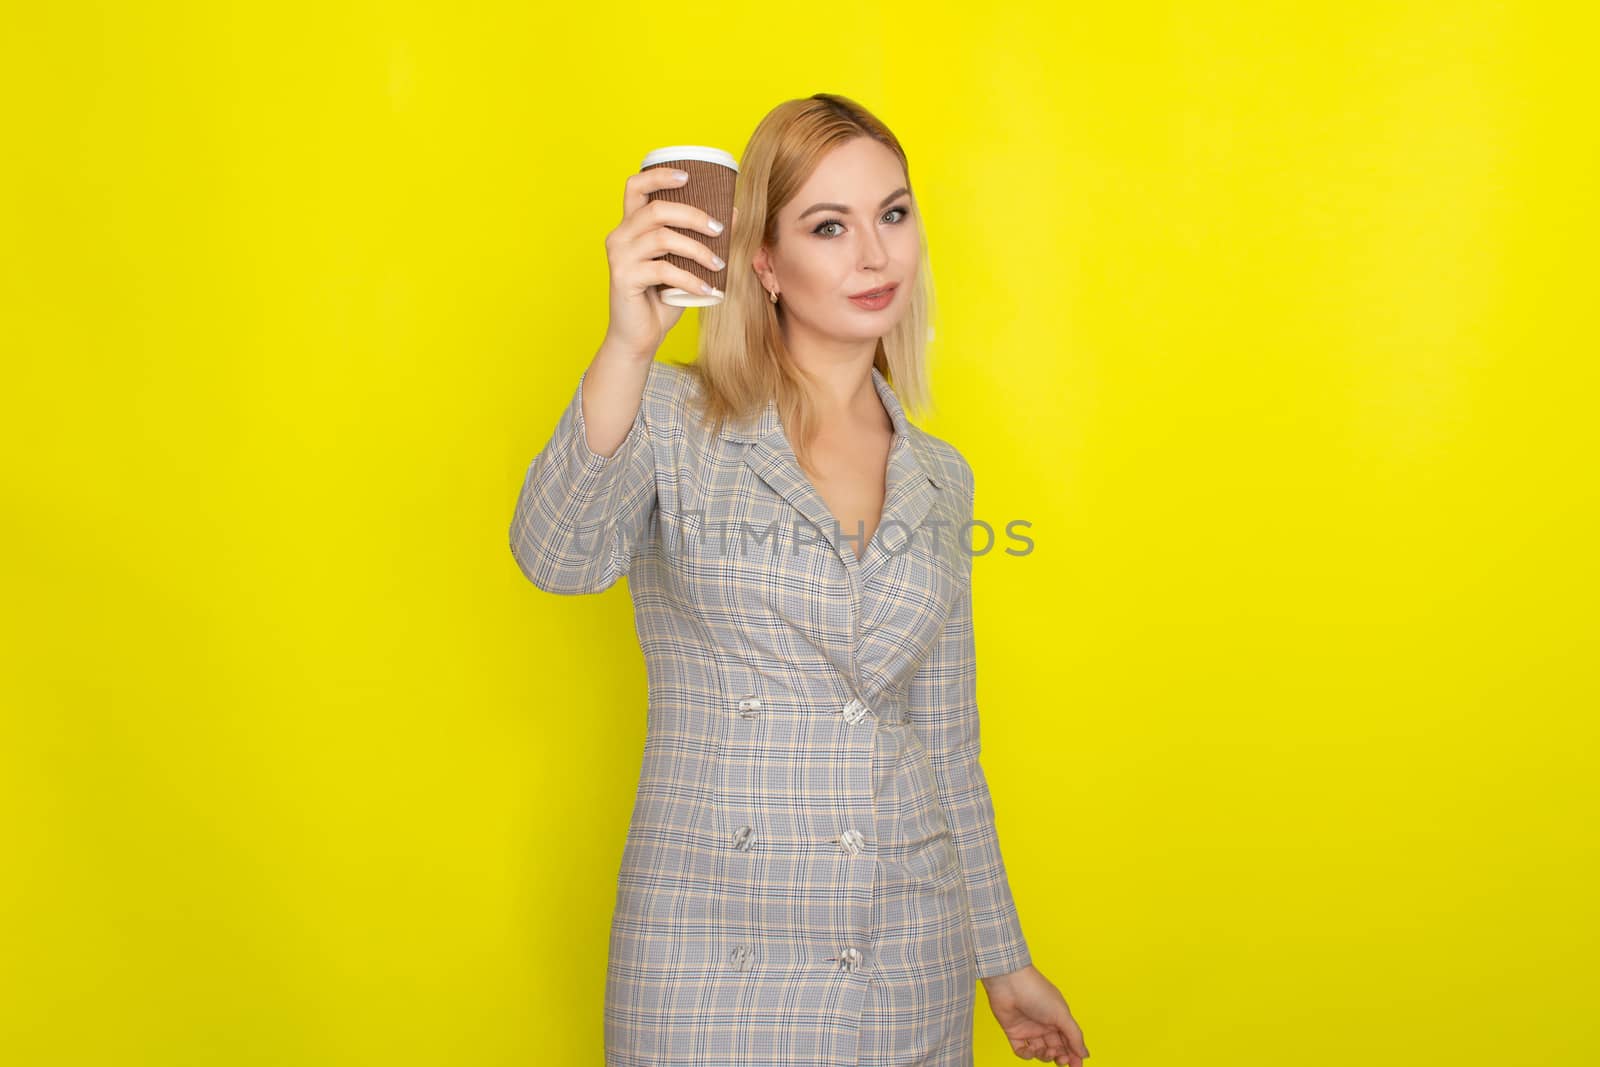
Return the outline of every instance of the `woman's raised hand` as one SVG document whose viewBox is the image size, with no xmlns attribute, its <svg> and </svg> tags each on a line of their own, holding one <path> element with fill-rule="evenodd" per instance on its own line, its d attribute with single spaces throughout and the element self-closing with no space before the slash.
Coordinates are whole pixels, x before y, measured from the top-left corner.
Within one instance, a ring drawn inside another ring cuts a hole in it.
<svg viewBox="0 0 1600 1067">
<path fill-rule="evenodd" d="M 706 245 L 668 227 L 674 226 L 715 234 L 719 232 L 706 212 L 688 204 L 648 199 L 649 192 L 682 184 L 671 167 L 653 167 L 630 175 L 625 186 L 623 219 L 605 238 L 610 273 L 609 322 L 606 335 L 607 346 L 650 359 L 685 309 L 662 302 L 658 285 L 673 286 L 697 293 L 708 291 L 697 276 L 660 257 L 670 252 L 701 263 L 711 270 L 722 270 L 722 264 Z M 736 208 L 733 220 L 715 220 L 720 224 L 732 224 L 737 218 Z"/>
</svg>

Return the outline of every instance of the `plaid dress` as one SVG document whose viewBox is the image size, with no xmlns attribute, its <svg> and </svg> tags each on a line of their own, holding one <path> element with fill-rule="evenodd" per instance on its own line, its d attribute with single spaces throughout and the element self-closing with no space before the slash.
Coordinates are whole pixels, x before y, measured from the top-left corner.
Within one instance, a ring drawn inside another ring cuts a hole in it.
<svg viewBox="0 0 1600 1067">
<path fill-rule="evenodd" d="M 884 376 L 874 367 L 872 380 L 894 427 L 883 516 L 862 558 L 797 463 L 772 401 L 754 419 L 709 434 L 690 411 L 697 385 L 681 366 L 658 362 L 651 366 L 638 415 L 618 451 L 604 458 L 588 448 L 582 416 L 582 380 L 526 474 L 509 531 L 514 558 L 531 583 L 553 594 L 597 593 L 627 574 L 648 681 L 648 718 L 638 790 L 625 841 L 610 931 L 604 1017 L 605 1060 L 610 1067 L 971 1064 L 976 980 L 1030 963 L 1000 851 L 990 795 L 981 766 L 967 526 L 975 501 L 972 469 L 955 447 L 911 424 Z"/>
</svg>

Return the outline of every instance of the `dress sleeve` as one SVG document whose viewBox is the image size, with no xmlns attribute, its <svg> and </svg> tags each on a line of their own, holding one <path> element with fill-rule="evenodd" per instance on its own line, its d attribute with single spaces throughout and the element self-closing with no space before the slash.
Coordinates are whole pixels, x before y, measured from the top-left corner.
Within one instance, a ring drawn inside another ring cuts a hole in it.
<svg viewBox="0 0 1600 1067">
<path fill-rule="evenodd" d="M 980 760 L 980 735 L 971 582 L 964 582 L 938 639 L 909 685 L 909 717 L 917 736 L 930 755 L 937 791 L 949 824 L 963 872 L 971 914 L 977 974 L 985 979 L 1030 965 L 1031 955 L 1020 925 L 999 844 L 991 796 Z M 965 468 L 966 517 L 971 518 L 974 488 L 970 466 Z"/>
<path fill-rule="evenodd" d="M 530 463 L 518 498 L 510 528 L 510 548 L 524 575 L 543 591 L 569 595 L 602 592 L 627 573 L 633 552 L 645 536 L 658 501 L 651 430 L 646 415 L 648 387 L 625 439 L 610 456 L 601 456 L 588 446 L 582 406 L 585 369 L 548 442 Z"/>
</svg>

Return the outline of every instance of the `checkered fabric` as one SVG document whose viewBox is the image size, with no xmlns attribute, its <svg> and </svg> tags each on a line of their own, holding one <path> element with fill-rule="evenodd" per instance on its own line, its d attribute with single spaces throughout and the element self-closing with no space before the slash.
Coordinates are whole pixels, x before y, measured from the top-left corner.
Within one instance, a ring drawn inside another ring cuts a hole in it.
<svg viewBox="0 0 1600 1067">
<path fill-rule="evenodd" d="M 605 1062 L 613 1067 L 795 1065 L 970 1065 L 976 981 L 1031 962 L 1003 864 L 990 794 L 980 762 L 970 558 L 965 534 L 975 501 L 972 468 L 955 447 L 911 424 L 885 377 L 874 367 L 872 381 L 894 426 L 881 523 L 861 556 L 797 463 L 772 401 L 754 417 L 710 434 L 693 415 L 696 381 L 679 365 L 655 362 L 628 437 L 610 457 L 589 449 L 582 412 L 583 373 L 550 438 L 528 468 L 509 532 L 514 559 L 531 583 L 553 594 L 597 594 L 627 575 L 648 682 L 648 721 L 637 795 L 626 837 L 611 926 L 604 1012 Z"/>
</svg>

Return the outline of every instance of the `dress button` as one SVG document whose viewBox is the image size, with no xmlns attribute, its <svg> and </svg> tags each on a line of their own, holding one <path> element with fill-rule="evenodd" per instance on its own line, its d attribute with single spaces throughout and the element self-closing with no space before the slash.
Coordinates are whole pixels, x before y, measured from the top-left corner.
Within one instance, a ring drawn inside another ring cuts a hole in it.
<svg viewBox="0 0 1600 1067">
<path fill-rule="evenodd" d="M 741 717 L 747 719 L 754 718 L 761 707 L 761 700 L 754 695 L 738 700 L 738 712 Z"/>
<path fill-rule="evenodd" d="M 753 828 L 745 824 L 736 830 L 733 840 L 733 847 L 737 850 L 746 851 L 750 849 L 753 839 Z"/>
<path fill-rule="evenodd" d="M 858 724 L 869 710 L 865 704 L 858 699 L 853 698 L 842 707 L 843 718 L 846 722 L 852 725 Z"/>
<path fill-rule="evenodd" d="M 846 973 L 854 973 L 860 966 L 863 960 L 863 955 L 854 945 L 844 949 L 840 957 L 840 969 Z"/>
<path fill-rule="evenodd" d="M 743 971 L 748 969 L 754 953 L 754 946 L 747 944 L 737 944 L 733 949 L 730 955 L 730 962 L 734 969 Z"/>
<path fill-rule="evenodd" d="M 838 839 L 843 850 L 851 855 L 858 855 L 865 846 L 864 837 L 857 830 L 851 829 L 845 831 Z"/>
</svg>

